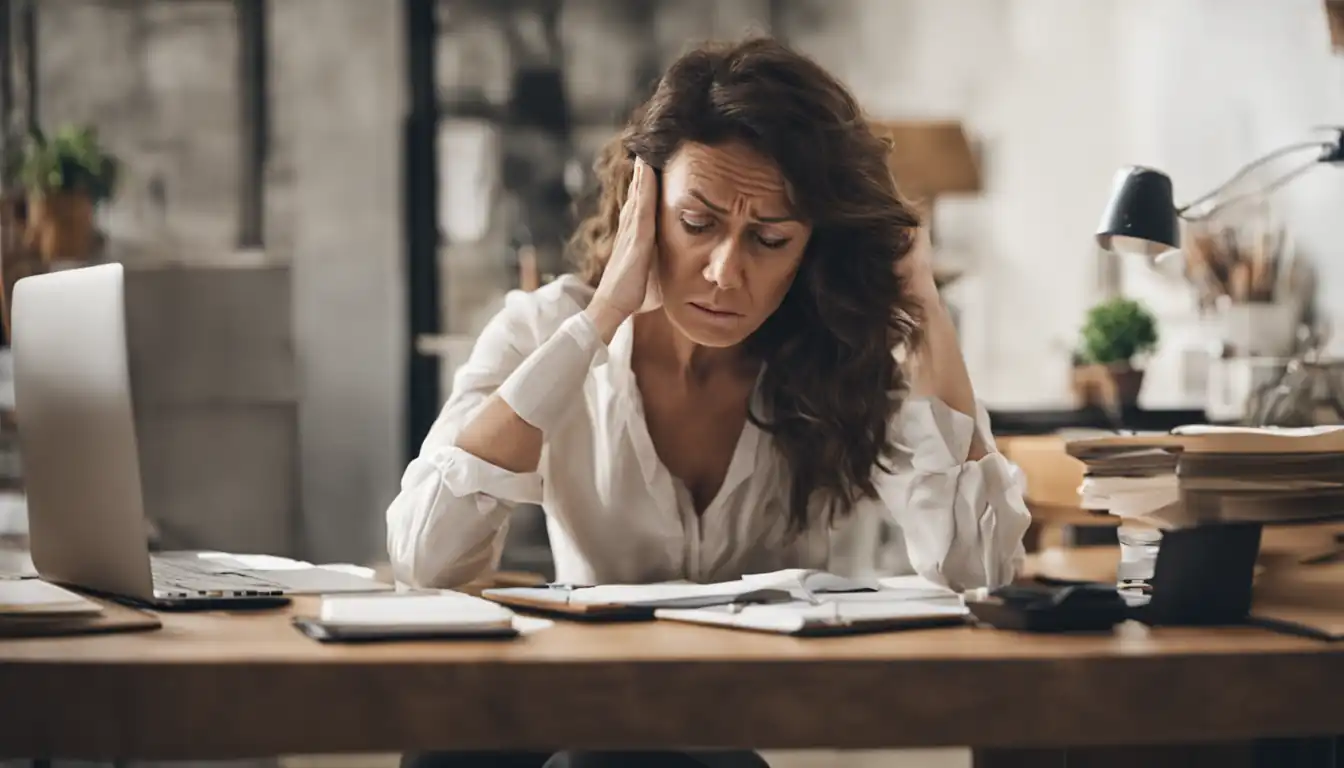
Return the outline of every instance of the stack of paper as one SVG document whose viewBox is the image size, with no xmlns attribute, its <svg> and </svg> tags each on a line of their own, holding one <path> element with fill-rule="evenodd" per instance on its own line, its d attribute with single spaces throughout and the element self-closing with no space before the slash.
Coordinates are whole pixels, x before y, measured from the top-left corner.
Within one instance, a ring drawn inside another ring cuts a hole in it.
<svg viewBox="0 0 1344 768">
<path fill-rule="evenodd" d="M 1176 429 L 1169 435 L 1133 435 L 1083 439 L 1068 443 L 1068 452 L 1087 466 L 1081 492 L 1083 508 L 1106 511 L 1121 517 L 1141 518 L 1168 528 L 1222 522 L 1252 522 L 1275 523 L 1303 522 L 1344 516 L 1344 426 L 1297 429 L 1198 426 Z"/>
</svg>

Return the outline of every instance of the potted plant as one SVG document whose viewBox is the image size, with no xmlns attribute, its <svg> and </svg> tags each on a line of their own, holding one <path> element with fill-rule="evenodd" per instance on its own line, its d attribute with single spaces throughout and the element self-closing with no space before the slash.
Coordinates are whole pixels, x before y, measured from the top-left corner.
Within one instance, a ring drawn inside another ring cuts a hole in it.
<svg viewBox="0 0 1344 768">
<path fill-rule="evenodd" d="M 1082 332 L 1076 361 L 1082 368 L 1075 377 L 1085 382 L 1090 381 L 1104 390 L 1103 400 L 1113 407 L 1136 405 L 1143 380 L 1143 369 L 1137 366 L 1136 359 L 1153 351 L 1158 341 L 1156 318 L 1140 303 L 1131 299 L 1117 297 L 1098 304 L 1089 310 Z M 1083 390 L 1091 389 L 1084 383 Z"/>
<path fill-rule="evenodd" d="M 115 187 L 118 163 L 100 144 L 95 128 L 66 125 L 49 136 L 38 131 L 31 136 L 20 158 L 18 176 L 27 196 L 26 238 L 28 245 L 36 250 L 47 265 L 59 260 L 86 260 L 92 255 L 95 240 L 94 207 L 109 198 Z"/>
</svg>

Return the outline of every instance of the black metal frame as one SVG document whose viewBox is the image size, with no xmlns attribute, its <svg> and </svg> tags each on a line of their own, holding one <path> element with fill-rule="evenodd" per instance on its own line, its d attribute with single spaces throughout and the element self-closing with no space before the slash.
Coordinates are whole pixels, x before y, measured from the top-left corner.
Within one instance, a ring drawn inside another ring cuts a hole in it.
<svg viewBox="0 0 1344 768">
<path fill-rule="evenodd" d="M 239 203 L 237 244 L 240 249 L 261 248 L 264 244 L 265 169 L 269 145 L 267 0 L 235 0 L 238 49 L 238 84 L 240 127 L 240 176 L 238 188 Z"/>
<path fill-rule="evenodd" d="M 0 0 L 0 154 L 7 159 L 14 146 L 38 128 L 38 91 L 36 85 L 37 42 L 36 37 L 37 11 L 35 0 Z M 2 180 L 7 184 L 14 180 L 7 179 Z"/>
<path fill-rule="evenodd" d="M 439 111 L 435 75 L 437 20 L 435 0 L 402 0 L 406 58 L 407 109 L 404 126 L 403 196 L 406 292 L 408 313 L 406 402 L 405 461 L 414 458 L 438 413 L 441 396 L 440 360 L 417 352 L 417 337 L 441 332 L 441 297 L 438 252 L 440 237 L 437 219 L 438 195 L 436 141 Z"/>
</svg>

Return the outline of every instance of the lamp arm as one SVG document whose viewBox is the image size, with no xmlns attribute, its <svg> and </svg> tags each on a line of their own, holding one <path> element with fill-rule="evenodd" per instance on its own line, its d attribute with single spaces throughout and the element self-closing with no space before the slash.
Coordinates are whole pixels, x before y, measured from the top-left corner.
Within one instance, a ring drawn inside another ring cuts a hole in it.
<svg viewBox="0 0 1344 768">
<path fill-rule="evenodd" d="M 1196 221 L 1209 218 L 1218 212 L 1237 203 L 1253 198 L 1270 194 L 1318 165 L 1320 161 L 1314 159 L 1309 162 L 1301 165 L 1285 173 L 1258 189 L 1240 194 L 1219 202 L 1196 215 L 1187 215 L 1183 213 L 1189 206 L 1181 212 L 1182 217 L 1189 221 Z"/>
<path fill-rule="evenodd" d="M 1225 182 L 1206 194 L 1177 210 L 1178 215 L 1190 221 L 1205 218 L 1233 203 L 1255 195 L 1263 194 L 1277 189 L 1320 162 L 1324 161 L 1340 147 L 1337 142 L 1312 141 L 1293 144 L 1278 149 L 1247 164 Z M 1256 192 L 1243 194 L 1217 204 L 1208 210 L 1198 214 L 1191 214 L 1192 210 L 1201 205 L 1215 199 L 1253 171 L 1268 163 L 1281 157 L 1301 151 L 1306 149 L 1316 149 L 1322 151 L 1321 155 L 1313 159 L 1308 163 L 1280 177 Z"/>
</svg>

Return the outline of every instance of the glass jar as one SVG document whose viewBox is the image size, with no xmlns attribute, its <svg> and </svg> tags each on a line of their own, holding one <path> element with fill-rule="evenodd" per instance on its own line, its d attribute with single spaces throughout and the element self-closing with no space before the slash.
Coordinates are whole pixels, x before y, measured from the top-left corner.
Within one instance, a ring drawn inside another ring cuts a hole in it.
<svg viewBox="0 0 1344 768">
<path fill-rule="evenodd" d="M 1154 572 L 1163 531 L 1156 528 L 1126 521 L 1117 530 L 1121 558 L 1117 572 L 1117 588 L 1124 590 L 1135 590 L 1148 593 Z"/>
</svg>

